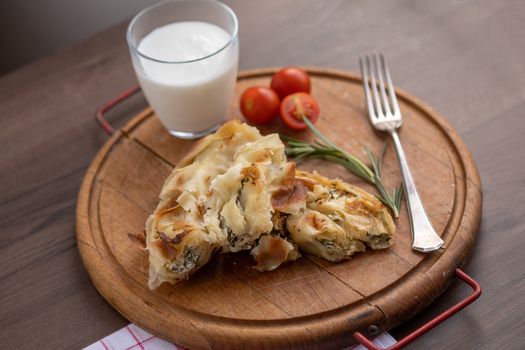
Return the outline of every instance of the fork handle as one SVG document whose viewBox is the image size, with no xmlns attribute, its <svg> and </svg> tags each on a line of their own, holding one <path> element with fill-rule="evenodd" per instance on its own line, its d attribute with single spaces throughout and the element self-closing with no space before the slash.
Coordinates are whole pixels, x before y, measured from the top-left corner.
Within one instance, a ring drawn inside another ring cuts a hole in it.
<svg viewBox="0 0 525 350">
<path fill-rule="evenodd" d="M 414 180 L 411 174 L 406 157 L 397 132 L 394 130 L 390 133 L 393 139 L 402 174 L 406 200 L 411 227 L 412 237 L 412 249 L 425 253 L 434 251 L 438 249 L 443 245 L 443 241 L 436 232 L 431 223 L 425 210 L 420 197 L 417 191 Z"/>
</svg>

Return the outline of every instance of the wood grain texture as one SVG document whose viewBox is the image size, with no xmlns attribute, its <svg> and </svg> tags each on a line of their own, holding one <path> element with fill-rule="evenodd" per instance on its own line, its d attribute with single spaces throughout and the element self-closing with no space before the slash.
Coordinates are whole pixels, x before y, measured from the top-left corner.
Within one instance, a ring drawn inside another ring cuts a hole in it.
<svg viewBox="0 0 525 350">
<path fill-rule="evenodd" d="M 147 288 L 148 255 L 128 238 L 127 232 L 140 233 L 147 217 L 155 208 L 161 187 L 172 168 L 185 154 L 194 141 L 184 141 L 169 136 L 151 109 L 147 109 L 130 121 L 98 154 L 88 169 L 77 202 L 77 233 L 79 249 L 84 263 L 96 287 L 107 300 L 128 319 L 155 334 L 176 343 L 193 349 L 226 347 L 230 349 L 253 348 L 343 348 L 353 343 L 350 335 L 356 330 L 366 331 L 371 324 L 382 330 L 391 329 L 432 302 L 452 280 L 455 268 L 465 265 L 478 231 L 481 212 L 481 185 L 475 163 L 458 135 L 440 115 L 407 93 L 398 91 L 400 108 L 409 126 L 402 133 L 406 153 L 415 165 L 412 171 L 432 222 L 445 242 L 443 249 L 432 254 L 422 254 L 411 250 L 411 241 L 406 208 L 402 209 L 392 248 L 357 255 L 349 261 L 333 263 L 309 255 L 270 272 L 261 273 L 252 269 L 253 262 L 249 254 L 218 255 L 188 280 L 173 286 L 165 284 L 153 292 Z M 316 126 L 335 142 L 357 153 L 367 144 L 379 149 L 386 135 L 374 131 L 368 122 L 360 79 L 354 75 L 336 70 L 309 68 L 315 95 L 324 114 Z M 248 86 L 268 84 L 275 69 L 260 69 L 240 73 L 234 96 L 227 118 L 241 118 L 237 103 L 239 96 Z M 324 176 L 337 177 L 373 190 L 370 186 L 337 165 L 321 161 L 302 161 L 298 168 L 320 171 Z M 391 185 L 397 185 L 401 178 L 391 149 L 385 160 L 383 172 Z M 291 133 L 277 121 L 261 129 L 264 134 L 272 132 Z M 292 135 L 306 140 L 313 138 L 309 132 L 299 132 Z M 156 314 L 163 309 L 162 317 Z"/>
<path fill-rule="evenodd" d="M 241 69 L 292 64 L 329 67 L 357 71 L 357 56 L 373 50 L 385 51 L 396 84 L 421 98 L 447 118 L 466 142 L 478 165 L 484 189 L 483 218 L 476 245 L 466 270 L 484 286 L 484 294 L 477 302 L 412 344 L 406 349 L 524 349 L 525 297 L 525 220 L 525 196 L 523 154 L 525 147 L 523 111 L 525 107 L 524 25 L 525 6 L 521 0 L 398 1 L 244 0 L 228 0 L 240 21 Z M 124 37 L 127 22 L 54 55 L 47 57 L 0 78 L 0 246 L 0 342 L 4 348 L 63 349 L 81 348 L 126 325 L 127 321 L 98 294 L 82 266 L 74 238 L 75 206 L 82 175 L 107 137 L 93 121 L 94 109 L 124 89 L 136 83 Z M 401 336 L 464 296 L 468 289 L 455 281 L 446 292 L 426 309 L 393 331 L 395 336 Z M 110 119 L 121 124 L 146 106 L 143 98 L 138 96 L 110 113 Z"/>
</svg>

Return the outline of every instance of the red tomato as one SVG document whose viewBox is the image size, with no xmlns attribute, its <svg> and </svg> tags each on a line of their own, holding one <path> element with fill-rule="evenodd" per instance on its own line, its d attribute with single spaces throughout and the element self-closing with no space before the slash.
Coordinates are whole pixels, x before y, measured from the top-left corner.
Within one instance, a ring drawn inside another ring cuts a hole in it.
<svg viewBox="0 0 525 350">
<path fill-rule="evenodd" d="M 302 130 L 308 128 L 307 124 L 303 121 L 303 117 L 308 118 L 313 123 L 317 122 L 320 112 L 319 107 L 315 99 L 310 95 L 304 92 L 300 92 L 287 96 L 282 102 L 280 108 L 280 116 L 284 123 L 289 127 L 296 130 Z"/>
<path fill-rule="evenodd" d="M 257 124 L 266 124 L 271 122 L 276 118 L 279 113 L 279 109 L 280 101 L 278 95 L 271 89 L 264 87 L 250 87 L 241 95 L 240 102 L 240 109 L 245 118 L 250 121 Z"/>
<path fill-rule="evenodd" d="M 310 78 L 306 71 L 300 68 L 296 67 L 287 67 L 280 70 L 273 75 L 271 83 L 271 87 L 277 94 L 281 100 L 287 96 L 293 93 L 299 92 L 303 92 L 310 93 L 311 89 Z"/>
</svg>

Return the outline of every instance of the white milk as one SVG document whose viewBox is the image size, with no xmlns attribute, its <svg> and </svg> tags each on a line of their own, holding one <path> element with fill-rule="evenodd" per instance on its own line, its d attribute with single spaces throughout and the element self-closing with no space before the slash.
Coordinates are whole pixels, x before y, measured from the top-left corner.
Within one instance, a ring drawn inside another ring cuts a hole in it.
<svg viewBox="0 0 525 350">
<path fill-rule="evenodd" d="M 238 42 L 233 43 L 220 52 L 215 53 L 230 41 L 231 35 L 221 28 L 209 23 L 193 21 L 173 23 L 157 28 L 141 40 L 137 50 L 142 54 L 160 61 L 186 63 L 162 63 L 142 57 L 134 65 L 141 86 L 149 102 L 167 129 L 171 131 L 194 132 L 202 132 L 214 127 L 223 121 L 229 102 L 232 97 L 237 72 L 238 54 Z"/>
</svg>

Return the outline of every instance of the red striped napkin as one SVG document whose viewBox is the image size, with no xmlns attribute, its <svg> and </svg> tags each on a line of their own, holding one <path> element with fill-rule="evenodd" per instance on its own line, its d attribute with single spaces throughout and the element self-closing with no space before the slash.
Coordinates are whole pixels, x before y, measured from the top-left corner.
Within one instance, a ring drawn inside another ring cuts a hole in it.
<svg viewBox="0 0 525 350">
<path fill-rule="evenodd" d="M 133 324 L 129 324 L 129 325 L 109 335 L 95 343 L 83 349 L 86 350 L 169 350 L 185 350 L 185 348 L 172 344 L 153 335 Z"/>
<path fill-rule="evenodd" d="M 163 340 L 153 335 L 133 324 L 127 326 L 109 335 L 84 349 L 85 350 L 169 350 L 186 350 L 186 349 Z M 395 339 L 389 333 L 383 333 L 374 339 L 374 344 L 381 348 L 386 348 L 396 343 Z M 357 350 L 368 350 L 362 345 L 347 349 Z"/>
</svg>

